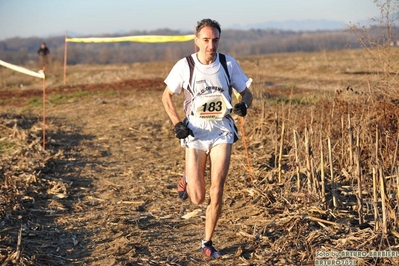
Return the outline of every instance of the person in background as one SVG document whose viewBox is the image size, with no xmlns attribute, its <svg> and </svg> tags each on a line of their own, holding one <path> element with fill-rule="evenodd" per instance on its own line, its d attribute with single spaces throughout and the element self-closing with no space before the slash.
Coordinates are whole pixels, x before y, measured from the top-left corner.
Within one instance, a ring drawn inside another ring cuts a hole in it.
<svg viewBox="0 0 399 266">
<path fill-rule="evenodd" d="M 46 44 L 44 41 L 41 45 L 41 46 L 37 52 L 39 56 L 39 62 L 41 66 L 43 71 L 45 71 L 48 64 L 48 59 L 50 52 L 50 51 L 46 45 Z"/>
<path fill-rule="evenodd" d="M 165 80 L 166 87 L 162 96 L 162 102 L 166 112 L 174 126 L 175 135 L 180 141 L 185 150 L 185 170 L 178 185 L 179 196 L 183 201 L 189 197 L 193 204 L 198 205 L 204 202 L 206 194 L 205 173 L 207 160 L 210 159 L 210 188 L 209 193 L 210 201 L 206 210 L 205 232 L 201 242 L 202 253 L 211 258 L 219 258 L 222 254 L 213 246 L 212 239 L 222 208 L 224 186 L 228 172 L 233 143 L 238 140 L 238 133 L 231 112 L 244 117 L 253 100 L 252 92 L 248 89 L 252 81 L 244 73 L 236 60 L 229 56 L 218 53 L 217 49 L 220 41 L 221 29 L 220 25 L 216 20 L 204 19 L 197 23 L 195 43 L 199 48 L 198 52 L 180 60 L 175 64 Z M 185 118 L 181 120 L 172 98 L 176 94 L 180 94 L 183 90 L 185 97 L 184 104 Z M 232 87 L 241 95 L 242 100 L 233 107 L 232 102 Z"/>
</svg>

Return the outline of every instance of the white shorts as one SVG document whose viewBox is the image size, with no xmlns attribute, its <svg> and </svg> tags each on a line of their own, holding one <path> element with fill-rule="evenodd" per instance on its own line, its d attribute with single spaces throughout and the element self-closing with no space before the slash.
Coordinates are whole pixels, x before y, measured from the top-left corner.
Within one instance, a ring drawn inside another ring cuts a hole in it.
<svg viewBox="0 0 399 266">
<path fill-rule="evenodd" d="M 215 146 L 219 144 L 225 143 L 232 144 L 238 140 L 238 134 L 237 129 L 235 125 L 234 119 L 229 115 L 228 115 L 220 121 L 210 121 L 197 118 L 193 116 L 189 116 L 182 122 L 193 131 L 194 137 L 189 136 L 181 141 L 182 147 L 192 148 L 201 150 L 205 151 L 209 154 L 210 149 Z"/>
</svg>

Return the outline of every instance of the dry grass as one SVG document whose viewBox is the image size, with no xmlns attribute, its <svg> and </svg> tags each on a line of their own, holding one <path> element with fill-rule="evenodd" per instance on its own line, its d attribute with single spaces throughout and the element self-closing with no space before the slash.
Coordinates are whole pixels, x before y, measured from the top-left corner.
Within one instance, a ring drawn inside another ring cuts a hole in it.
<svg viewBox="0 0 399 266">
<path fill-rule="evenodd" d="M 333 258 L 331 254 L 347 250 L 364 251 L 399 250 L 399 222 L 398 117 L 399 111 L 395 100 L 374 94 L 375 69 L 360 51 L 337 51 L 331 52 L 287 54 L 240 58 L 240 63 L 248 75 L 255 80 L 252 88 L 255 98 L 244 125 L 254 182 L 250 181 L 243 142 L 236 142 L 225 197 L 225 211 L 219 223 L 216 240 L 226 254 L 221 261 L 210 262 L 192 252 L 192 242 L 200 236 L 204 206 L 176 208 L 173 202 L 175 182 L 182 168 L 182 155 L 172 137 L 169 123 L 161 108 L 159 92 L 123 92 L 111 85 L 116 94 L 100 95 L 94 88 L 128 80 L 134 88 L 134 80 L 152 79 L 159 83 L 166 75 L 173 63 L 152 63 L 121 66 L 72 66 L 68 68 L 68 84 L 90 90 L 91 94 L 62 104 L 49 104 L 49 149 L 45 152 L 40 149 L 40 114 L 40 107 L 20 108 L 10 105 L 2 106 L 1 142 L 4 149 L 0 171 L 1 190 L 0 221 L 5 227 L 0 232 L 0 260 L 5 266 L 17 262 L 23 265 L 71 264 L 148 265 L 314 265 L 316 259 Z M 363 257 L 341 253 L 341 259 L 354 260 L 360 265 L 399 265 L 399 257 L 376 258 L 369 255 Z M 39 205 L 42 213 L 50 212 L 54 223 L 46 230 L 39 226 L 40 218 L 34 215 Z M 61 66 L 49 70 L 50 87 L 62 86 Z M 19 83 L 13 78 L 8 79 L 8 70 L 0 69 L 0 74 L 9 89 Z M 38 239 L 42 239 L 30 251 L 26 247 Z M 137 103 L 147 112 L 136 112 Z M 177 213 L 189 219 L 176 218 Z M 156 187 L 147 180 L 156 180 Z M 61 244 L 56 242 L 57 237 L 63 239 Z"/>
</svg>

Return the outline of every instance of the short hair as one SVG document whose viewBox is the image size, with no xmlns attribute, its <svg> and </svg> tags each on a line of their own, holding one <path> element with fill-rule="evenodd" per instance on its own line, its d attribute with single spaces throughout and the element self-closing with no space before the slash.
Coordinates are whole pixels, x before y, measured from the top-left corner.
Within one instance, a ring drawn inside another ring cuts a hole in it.
<svg viewBox="0 0 399 266">
<path fill-rule="evenodd" d="M 209 19 L 209 18 L 207 19 L 202 19 L 201 21 L 197 22 L 196 33 L 197 36 L 199 32 L 200 32 L 202 28 L 206 27 L 210 27 L 215 28 L 219 31 L 219 34 L 221 34 L 221 27 L 219 23 L 215 20 Z"/>
</svg>

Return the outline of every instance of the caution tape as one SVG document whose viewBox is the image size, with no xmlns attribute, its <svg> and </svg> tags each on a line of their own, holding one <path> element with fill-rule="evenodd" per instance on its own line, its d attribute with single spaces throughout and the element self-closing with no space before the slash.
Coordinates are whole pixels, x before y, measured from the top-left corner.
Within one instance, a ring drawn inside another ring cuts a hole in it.
<svg viewBox="0 0 399 266">
<path fill-rule="evenodd" d="M 37 72 L 32 71 L 23 67 L 15 65 L 5 62 L 1 60 L 0 61 L 0 65 L 1 65 L 8 68 L 16 71 L 22 73 L 32 76 L 40 78 L 45 79 L 45 75 L 43 71 L 41 70 L 40 70 Z"/>
<path fill-rule="evenodd" d="M 183 42 L 193 40 L 195 37 L 195 35 L 168 36 L 159 35 L 145 35 L 141 36 L 136 36 L 114 37 L 107 38 L 107 37 L 98 38 L 94 37 L 86 38 L 66 38 L 65 41 L 68 42 L 95 43 L 99 43 L 120 42 L 131 42 L 154 43 L 177 42 Z"/>
</svg>

